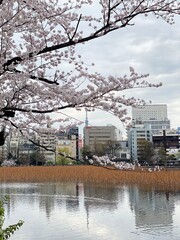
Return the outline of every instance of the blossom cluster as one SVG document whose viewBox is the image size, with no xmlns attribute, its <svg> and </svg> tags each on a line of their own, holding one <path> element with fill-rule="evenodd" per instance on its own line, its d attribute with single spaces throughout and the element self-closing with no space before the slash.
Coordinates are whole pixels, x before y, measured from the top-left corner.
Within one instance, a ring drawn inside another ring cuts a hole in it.
<svg viewBox="0 0 180 240">
<path fill-rule="evenodd" d="M 138 164 L 125 162 L 123 161 L 117 162 L 113 161 L 115 160 L 115 158 L 111 160 L 110 160 L 108 156 L 103 156 L 99 157 L 94 155 L 92 158 L 93 159 L 89 159 L 89 163 L 92 165 L 105 166 L 112 166 L 116 168 L 116 169 L 123 170 L 135 170 L 135 168 L 137 165 Z"/>
<path fill-rule="evenodd" d="M 4 160 L 2 164 L 0 165 L 3 167 L 9 167 L 16 166 L 16 165 L 15 161 L 10 159 L 11 160 Z"/>
</svg>

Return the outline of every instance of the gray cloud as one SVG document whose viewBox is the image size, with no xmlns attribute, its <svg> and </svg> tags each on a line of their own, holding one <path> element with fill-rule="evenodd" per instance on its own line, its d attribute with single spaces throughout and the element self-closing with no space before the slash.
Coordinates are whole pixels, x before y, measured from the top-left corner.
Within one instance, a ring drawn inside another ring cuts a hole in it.
<svg viewBox="0 0 180 240">
<path fill-rule="evenodd" d="M 106 76 L 110 75 L 121 76 L 128 72 L 129 66 L 133 67 L 140 73 L 150 73 L 148 80 L 153 83 L 163 82 L 163 86 L 159 88 L 136 89 L 127 92 L 127 94 L 138 98 L 142 98 L 147 101 L 152 100 L 153 104 L 164 103 L 168 105 L 168 109 L 169 117 L 172 121 L 172 127 L 180 126 L 179 115 L 179 111 L 180 97 L 179 93 L 180 81 L 180 17 L 176 17 L 176 24 L 170 25 L 163 21 L 150 16 L 149 18 L 141 17 L 137 18 L 134 26 L 131 26 L 112 33 L 99 39 L 87 43 L 78 47 L 78 49 L 82 54 L 84 61 L 89 63 L 94 62 L 95 64 L 94 70 Z M 115 121 L 111 116 L 111 120 L 107 116 L 107 123 Z M 95 125 L 94 120 L 93 123 Z"/>
</svg>

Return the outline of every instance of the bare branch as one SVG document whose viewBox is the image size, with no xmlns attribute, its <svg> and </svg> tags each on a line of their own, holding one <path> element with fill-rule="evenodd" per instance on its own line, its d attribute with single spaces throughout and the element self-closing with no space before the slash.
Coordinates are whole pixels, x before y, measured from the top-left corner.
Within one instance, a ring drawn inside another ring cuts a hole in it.
<svg viewBox="0 0 180 240">
<path fill-rule="evenodd" d="M 76 27 L 74 32 L 70 40 L 71 41 L 72 41 L 76 34 L 79 26 L 82 15 L 83 14 L 80 14 Z"/>
</svg>

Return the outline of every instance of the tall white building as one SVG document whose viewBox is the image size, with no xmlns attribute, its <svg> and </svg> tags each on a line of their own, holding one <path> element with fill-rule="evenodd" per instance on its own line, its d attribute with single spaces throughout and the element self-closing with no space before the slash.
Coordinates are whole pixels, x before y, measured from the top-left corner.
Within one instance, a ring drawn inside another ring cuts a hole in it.
<svg viewBox="0 0 180 240">
<path fill-rule="evenodd" d="M 135 124 L 148 124 L 152 127 L 151 128 L 153 134 L 157 134 L 164 129 L 170 129 L 170 120 L 168 119 L 167 112 L 167 105 L 165 104 L 154 104 L 150 105 L 147 105 L 135 107 L 132 107 L 132 123 Z"/>
<path fill-rule="evenodd" d="M 151 129 L 150 125 L 144 124 L 137 124 L 139 125 L 134 125 L 130 130 L 129 128 L 128 137 L 128 145 L 130 150 L 131 158 L 134 162 L 135 161 L 139 160 L 139 151 L 141 148 L 142 140 L 147 140 L 148 142 L 152 142 L 152 136 Z"/>
</svg>

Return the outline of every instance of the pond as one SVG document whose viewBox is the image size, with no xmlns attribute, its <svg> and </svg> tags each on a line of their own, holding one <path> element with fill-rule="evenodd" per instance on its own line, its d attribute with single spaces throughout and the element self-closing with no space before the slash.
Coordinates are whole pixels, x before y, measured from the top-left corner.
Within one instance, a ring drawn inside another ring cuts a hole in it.
<svg viewBox="0 0 180 240">
<path fill-rule="evenodd" d="M 106 240 L 150 240 L 154 239 L 163 240 L 180 240 L 180 193 L 160 192 L 150 189 L 148 190 L 142 189 L 137 186 L 126 186 L 94 185 L 79 183 L 51 183 L 0 183 L 0 196 L 10 195 L 10 201 L 6 206 L 6 215 L 5 226 L 16 223 L 21 219 L 25 221 L 24 225 L 9 239 L 14 240 L 57 240 L 61 239 L 82 240 L 86 239 L 91 240 L 97 239 Z"/>
</svg>

